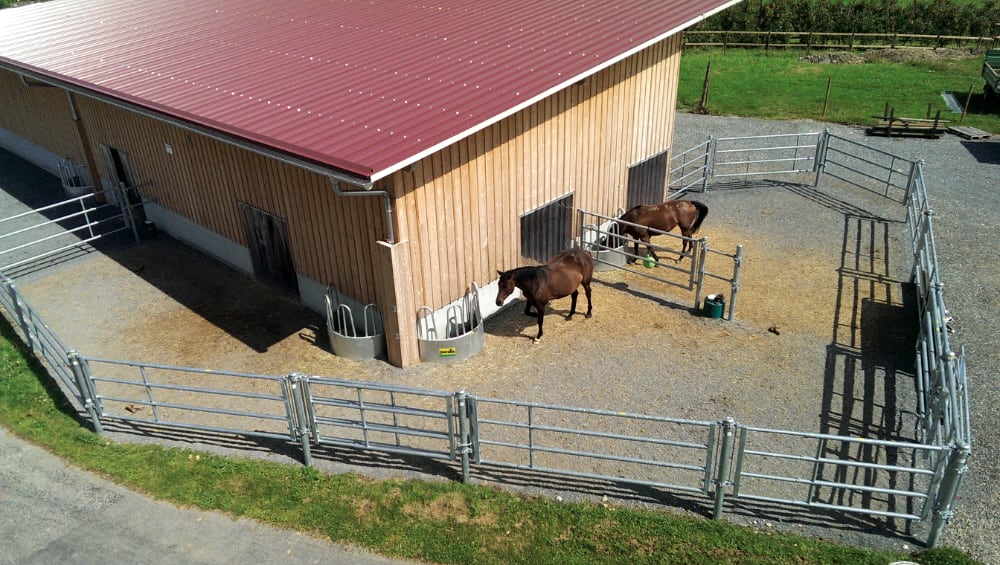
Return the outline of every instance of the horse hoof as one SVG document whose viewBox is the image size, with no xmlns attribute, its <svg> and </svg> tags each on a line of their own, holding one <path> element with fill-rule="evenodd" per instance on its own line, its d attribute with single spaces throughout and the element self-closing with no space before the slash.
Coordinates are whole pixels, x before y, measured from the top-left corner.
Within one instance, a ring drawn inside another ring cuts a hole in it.
<svg viewBox="0 0 1000 565">
<path fill-rule="evenodd" d="M 540 342 L 540 338 L 534 338 L 532 342 L 534 344 L 538 344 Z"/>
<path fill-rule="evenodd" d="M 592 318 L 592 314 L 589 314 L 589 313 L 585 315 L 585 318 L 589 319 Z"/>
</svg>

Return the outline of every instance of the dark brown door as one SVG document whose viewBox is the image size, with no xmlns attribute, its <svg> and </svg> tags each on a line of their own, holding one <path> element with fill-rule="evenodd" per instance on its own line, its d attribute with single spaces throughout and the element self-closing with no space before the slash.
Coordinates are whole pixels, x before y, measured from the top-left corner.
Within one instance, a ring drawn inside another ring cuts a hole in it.
<svg viewBox="0 0 1000 565">
<path fill-rule="evenodd" d="M 258 279 L 293 293 L 298 293 L 297 279 L 290 251 L 287 233 L 287 222 L 282 218 L 273 215 L 240 201 L 239 205 L 244 215 L 248 244 L 254 269 L 254 275 Z"/>
</svg>

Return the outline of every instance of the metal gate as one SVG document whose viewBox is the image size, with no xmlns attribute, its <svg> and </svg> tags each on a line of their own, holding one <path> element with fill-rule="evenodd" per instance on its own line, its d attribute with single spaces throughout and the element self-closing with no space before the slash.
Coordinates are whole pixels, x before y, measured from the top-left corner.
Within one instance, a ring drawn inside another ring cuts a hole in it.
<svg viewBox="0 0 1000 565">
<path fill-rule="evenodd" d="M 74 251 L 81 251 L 87 244 L 116 233 L 131 229 L 138 241 L 138 227 L 130 218 L 131 209 L 118 194 L 121 189 L 106 192 L 87 194 L 0 219 L 0 270 L 10 277 L 45 258 L 70 257 Z"/>
<path fill-rule="evenodd" d="M 650 232 L 651 238 L 660 238 L 660 243 L 645 243 L 620 235 L 623 226 L 639 226 L 620 219 L 580 209 L 578 213 L 580 230 L 579 245 L 592 254 L 598 264 L 629 271 L 640 276 L 658 281 L 694 294 L 693 307 L 698 308 L 702 303 L 703 290 L 707 280 L 717 280 L 728 283 L 731 292 L 727 320 L 735 319 L 740 273 L 743 262 L 743 247 L 741 243 L 732 254 L 709 248 L 707 238 L 691 238 L 677 234 L 640 226 Z M 664 256 L 663 260 L 657 260 L 646 254 L 647 247 L 652 249 L 657 256 Z M 684 253 L 682 249 L 685 242 L 691 243 L 690 252 Z"/>
</svg>

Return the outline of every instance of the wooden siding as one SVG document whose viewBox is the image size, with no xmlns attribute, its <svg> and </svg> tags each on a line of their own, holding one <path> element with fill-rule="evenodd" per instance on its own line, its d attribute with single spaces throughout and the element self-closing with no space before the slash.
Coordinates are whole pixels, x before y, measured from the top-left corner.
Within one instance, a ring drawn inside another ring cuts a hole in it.
<svg viewBox="0 0 1000 565">
<path fill-rule="evenodd" d="M 297 272 L 322 284 L 334 283 L 340 292 L 364 303 L 376 301 L 375 291 L 376 277 L 373 260 L 378 240 L 386 237 L 384 199 L 376 196 L 347 198 L 336 195 L 328 178 L 292 165 L 92 99 L 80 97 L 77 108 L 87 124 L 89 138 L 98 154 L 102 143 L 128 153 L 134 179 L 145 198 L 230 240 L 246 246 L 246 230 L 238 202 L 242 201 L 287 221 L 292 258 Z M 100 176 L 109 177 L 106 164 L 100 163 Z M 167 153 L 166 144 L 170 144 L 173 154 Z"/>
<path fill-rule="evenodd" d="M 392 176 L 396 202 L 397 235 L 409 241 L 415 304 L 438 309 L 462 295 L 473 281 L 481 286 L 496 278 L 496 271 L 516 267 L 520 262 L 520 215 L 572 193 L 576 207 L 609 214 L 626 205 L 627 167 L 668 149 L 672 137 L 681 42 L 676 36 L 623 61 L 433 155 Z"/>
<path fill-rule="evenodd" d="M 86 157 L 78 133 L 73 124 L 70 102 L 67 92 L 60 88 L 45 86 L 30 86 L 23 83 L 17 74 L 0 69 L 0 99 L 4 108 L 0 115 L 0 128 L 5 129 L 62 157 L 70 157 L 78 166 L 87 164 Z"/>
</svg>

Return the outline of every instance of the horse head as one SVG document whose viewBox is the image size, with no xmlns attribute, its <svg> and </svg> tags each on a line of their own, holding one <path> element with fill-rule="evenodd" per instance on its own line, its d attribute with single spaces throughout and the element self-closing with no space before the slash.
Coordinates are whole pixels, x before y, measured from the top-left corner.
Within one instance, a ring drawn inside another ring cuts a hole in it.
<svg viewBox="0 0 1000 565">
<path fill-rule="evenodd" d="M 504 272 L 497 271 L 499 276 L 498 287 L 498 292 L 496 302 L 497 307 L 502 306 L 508 297 L 512 294 L 516 287 L 516 282 L 513 270 Z"/>
</svg>

